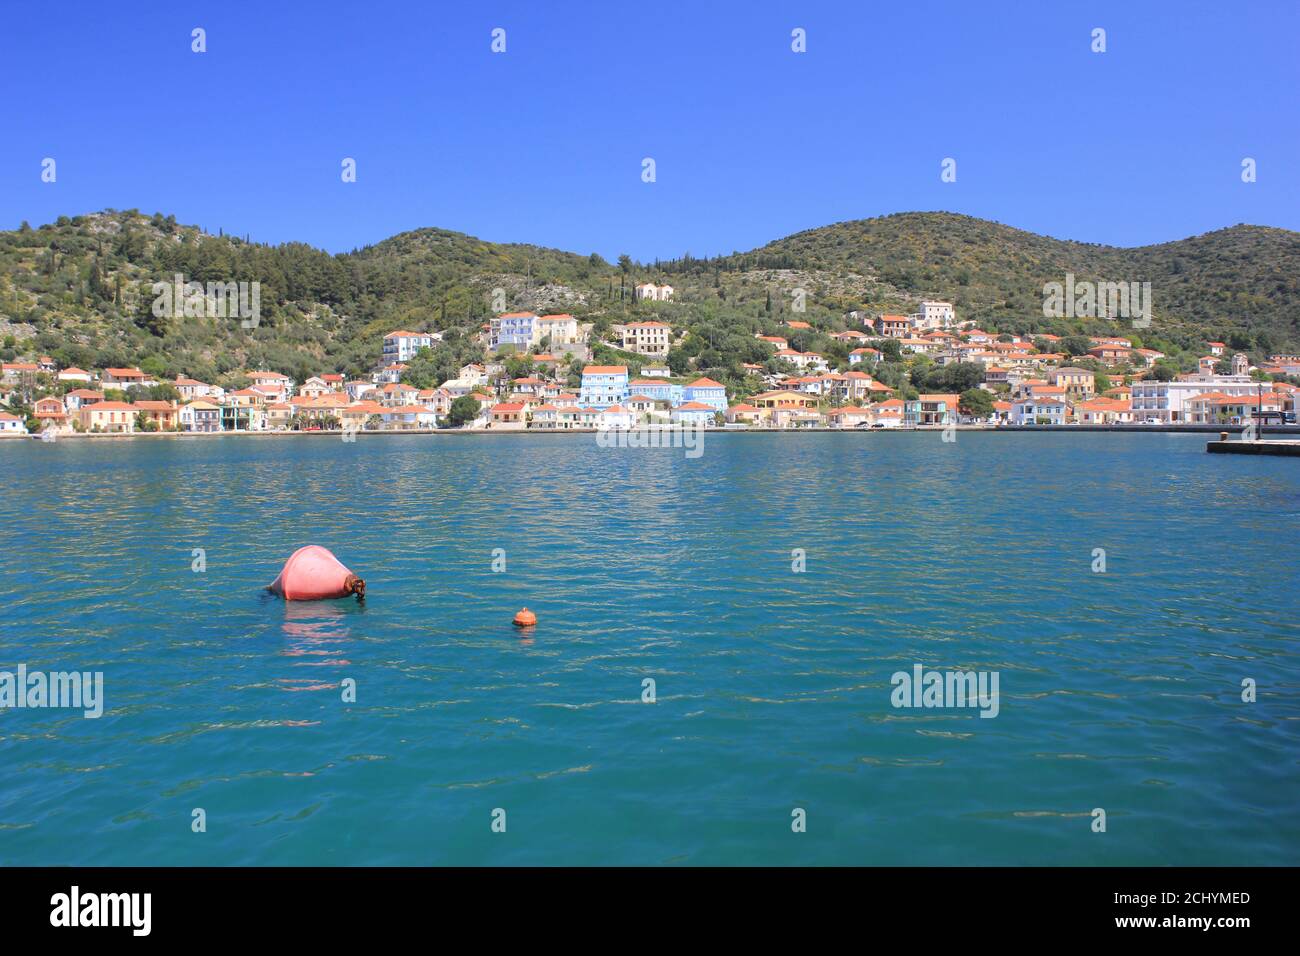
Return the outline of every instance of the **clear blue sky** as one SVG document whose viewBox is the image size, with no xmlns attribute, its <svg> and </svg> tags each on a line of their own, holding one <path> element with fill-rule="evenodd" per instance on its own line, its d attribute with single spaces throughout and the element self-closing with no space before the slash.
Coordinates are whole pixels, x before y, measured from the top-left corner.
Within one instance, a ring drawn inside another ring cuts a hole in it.
<svg viewBox="0 0 1300 956">
<path fill-rule="evenodd" d="M 0 227 L 112 207 L 174 213 L 179 220 L 272 242 L 300 240 L 339 252 L 420 226 L 440 226 L 499 241 L 524 241 L 613 257 L 625 251 L 640 259 L 730 252 L 831 222 L 911 210 L 960 211 L 1058 237 L 1125 245 L 1166 241 L 1242 222 L 1300 228 L 1300 2 L 868 2 L 438 3 L 434 2 L 170 3 L 7 3 L 0 41 L 4 101 L 0 145 Z M 1240 182 L 1242 157 L 1258 160 L 1258 183 Z M 340 182 L 342 158 L 357 159 L 358 183 Z M 208 53 L 191 53 L 190 30 L 207 30 Z M 507 53 L 490 53 L 490 31 L 507 30 Z M 807 29 L 808 53 L 790 52 L 794 27 Z M 939 181 L 943 158 L 957 159 L 957 183 Z M 1090 52 L 1092 28 L 1107 30 L 1107 53 Z M 40 163 L 56 158 L 57 183 L 40 183 Z M 658 182 L 641 182 L 641 160 L 656 160 Z"/>
</svg>

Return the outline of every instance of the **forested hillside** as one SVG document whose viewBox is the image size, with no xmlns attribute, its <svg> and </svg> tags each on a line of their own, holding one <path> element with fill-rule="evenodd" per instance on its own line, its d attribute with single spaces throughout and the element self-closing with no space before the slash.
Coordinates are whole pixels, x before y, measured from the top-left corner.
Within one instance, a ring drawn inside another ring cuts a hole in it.
<svg viewBox="0 0 1300 956">
<path fill-rule="evenodd" d="M 1047 238 L 991 222 L 945 213 L 911 213 L 837 224 L 792 235 L 749 252 L 642 264 L 519 244 L 495 244 L 441 229 L 420 229 L 338 256 L 298 243 L 270 246 L 177 224 L 174 217 L 111 210 L 0 233 L 0 351 L 6 361 L 42 354 L 84 368 L 138 365 L 157 375 L 185 374 L 213 382 L 239 369 L 272 368 L 300 379 L 325 370 L 361 375 L 376 364 L 383 334 L 396 328 L 449 331 L 456 358 L 473 353 L 470 337 L 496 308 L 572 312 L 601 332 L 614 322 L 652 315 L 690 332 L 673 355 L 674 366 L 738 380 L 741 362 L 763 362 L 769 354 L 752 336 L 794 317 L 810 322 L 811 330 L 790 334 L 792 347 L 835 355 L 844 348 L 824 334 L 846 327 L 848 312 L 907 312 L 924 296 L 946 299 L 990 332 L 1094 334 L 1119 330 L 1187 364 L 1209 339 L 1220 339 L 1258 359 L 1273 351 L 1300 349 L 1300 233 L 1244 225 L 1157 246 L 1123 249 Z M 1045 319 L 1042 314 L 1042 284 L 1063 279 L 1067 271 L 1081 279 L 1152 282 L 1154 326 L 1141 331 L 1099 320 Z M 160 318 L 154 314 L 151 285 L 180 273 L 188 281 L 261 283 L 261 324 L 248 330 L 235 319 Z M 631 286 L 648 279 L 673 283 L 674 302 L 650 305 L 632 302 Z"/>
</svg>

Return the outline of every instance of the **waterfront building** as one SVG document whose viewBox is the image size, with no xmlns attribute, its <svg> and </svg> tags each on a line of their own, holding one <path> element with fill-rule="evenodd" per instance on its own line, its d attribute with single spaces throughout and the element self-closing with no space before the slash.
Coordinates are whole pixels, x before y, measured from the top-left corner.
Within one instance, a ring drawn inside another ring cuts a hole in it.
<svg viewBox="0 0 1300 956">
<path fill-rule="evenodd" d="M 904 423 L 911 426 L 956 424 L 958 417 L 958 394 L 922 394 L 915 400 L 906 401 L 904 409 Z"/>
<path fill-rule="evenodd" d="M 827 416 L 829 427 L 838 429 L 855 428 L 861 425 L 870 423 L 871 416 L 866 409 L 855 406 L 846 406 L 829 411 Z"/>
<path fill-rule="evenodd" d="M 678 424 L 707 426 L 714 422 L 714 417 L 718 411 L 714 406 L 700 402 L 684 402 L 671 410 L 671 422 Z"/>
<path fill-rule="evenodd" d="M 295 412 L 295 407 L 288 403 L 273 403 L 264 405 L 264 425 L 267 430 L 284 430 L 289 427 Z"/>
<path fill-rule="evenodd" d="M 614 405 L 600 411 L 599 427 L 615 429 L 625 429 L 633 427 L 636 423 L 636 415 L 629 409 L 621 405 Z"/>
<path fill-rule="evenodd" d="M 176 401 L 164 401 L 143 400 L 135 402 L 133 406 L 136 410 L 146 421 L 157 425 L 158 429 L 163 431 L 174 430 L 178 423 L 178 407 Z"/>
<path fill-rule="evenodd" d="M 1048 424 L 1055 425 L 1063 425 L 1066 421 L 1068 406 L 1064 399 L 1055 395 L 1045 394 L 1036 396 L 1032 395 L 1017 399 L 1011 404 L 1010 423 L 1018 425 Z"/>
<path fill-rule="evenodd" d="M 381 419 L 385 428 L 392 430 L 409 430 L 436 427 L 436 414 L 433 410 L 419 404 L 411 404 L 394 407 L 386 407 L 381 414 Z"/>
<path fill-rule="evenodd" d="M 761 424 L 764 418 L 763 411 L 756 406 L 746 403 L 737 403 L 726 410 L 726 422 L 733 424 Z"/>
<path fill-rule="evenodd" d="M 1075 419 L 1082 424 L 1116 424 L 1131 423 L 1133 419 L 1130 401 L 1102 397 L 1098 397 L 1078 403 L 1072 408 Z"/>
<path fill-rule="evenodd" d="M 1248 375 L 1192 375 L 1166 382 L 1143 380 L 1134 382 L 1131 387 L 1132 409 L 1135 420 L 1140 422 L 1152 419 L 1165 423 L 1189 422 L 1187 405 L 1189 398 L 1208 392 L 1218 392 L 1227 397 L 1254 397 L 1260 390 L 1260 384 L 1250 380 Z"/>
<path fill-rule="evenodd" d="M 727 408 L 726 390 L 724 385 L 706 377 L 702 377 L 684 386 L 682 396 L 684 402 L 708 405 L 718 412 L 725 412 Z"/>
<path fill-rule="evenodd" d="M 897 398 L 885 400 L 867 408 L 872 425 L 879 424 L 887 428 L 896 428 L 902 426 L 906 402 Z"/>
<path fill-rule="evenodd" d="M 495 429 L 523 429 L 526 425 L 528 404 L 522 402 L 507 402 L 493 405 L 490 412 L 491 427 Z"/>
<path fill-rule="evenodd" d="M 62 400 L 56 397 L 46 397 L 38 400 L 34 403 L 33 414 L 37 420 L 39 430 L 43 432 L 48 431 L 59 433 L 72 430 L 67 410 Z"/>
<path fill-rule="evenodd" d="M 196 399 L 180 407 L 178 414 L 178 419 L 184 431 L 206 433 L 221 431 L 221 407 L 214 403 L 201 399 Z"/>
<path fill-rule="evenodd" d="M 600 409 L 625 402 L 630 395 L 629 390 L 628 371 L 626 366 L 605 366 L 589 365 L 583 369 L 579 400 L 582 405 L 595 407 Z M 644 393 L 644 389 L 638 387 L 638 391 Z"/>
<path fill-rule="evenodd" d="M 78 411 L 79 419 L 83 430 L 89 432 L 111 432 L 132 433 L 135 427 L 136 413 L 135 407 L 127 403 L 118 401 L 101 401 L 90 405 L 82 405 Z"/>
<path fill-rule="evenodd" d="M 818 399 L 814 396 L 787 389 L 782 389 L 761 393 L 751 398 L 751 404 L 760 409 L 771 411 L 783 409 L 791 410 L 812 409 L 816 407 Z"/>
</svg>

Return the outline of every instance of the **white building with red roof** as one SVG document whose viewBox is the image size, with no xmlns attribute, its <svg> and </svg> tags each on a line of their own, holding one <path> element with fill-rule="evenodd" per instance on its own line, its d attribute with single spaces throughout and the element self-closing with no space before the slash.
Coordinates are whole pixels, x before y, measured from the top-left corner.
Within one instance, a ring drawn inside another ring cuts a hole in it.
<svg viewBox="0 0 1300 956">
<path fill-rule="evenodd" d="M 396 330 L 385 335 L 383 342 L 381 365 L 408 362 L 416 356 L 421 349 L 434 347 L 435 337 L 432 333 Z"/>
</svg>

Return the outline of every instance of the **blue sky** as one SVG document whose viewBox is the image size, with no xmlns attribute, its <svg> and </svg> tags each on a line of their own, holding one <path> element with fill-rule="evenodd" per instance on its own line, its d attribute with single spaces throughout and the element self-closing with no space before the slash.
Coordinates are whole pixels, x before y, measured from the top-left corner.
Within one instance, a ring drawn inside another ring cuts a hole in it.
<svg viewBox="0 0 1300 956">
<path fill-rule="evenodd" d="M 951 210 L 1063 238 L 1128 246 L 1165 241 L 1244 222 L 1300 229 L 1300 4 L 1292 2 L 882 3 L 871 2 L 435 3 L 185 3 L 8 4 L 0 45 L 4 104 L 0 140 L 0 228 L 110 207 L 174 213 L 179 220 L 271 242 L 299 240 L 339 252 L 420 226 L 441 226 L 497 241 L 520 241 L 637 259 L 732 252 L 830 222 L 912 210 Z M 357 159 L 357 183 L 340 182 L 342 158 Z M 206 29 L 208 53 L 191 53 L 191 29 Z M 57 160 L 57 183 L 40 182 L 42 158 Z M 1242 158 L 1257 160 L 1258 182 L 1241 183 Z M 807 53 L 791 52 L 791 29 L 807 30 Z M 505 28 L 507 53 L 491 53 L 491 30 Z M 1094 27 L 1106 29 L 1107 53 L 1089 50 Z M 957 160 L 957 182 L 940 182 L 940 163 Z M 645 156 L 656 161 L 657 182 L 640 179 Z"/>
</svg>

